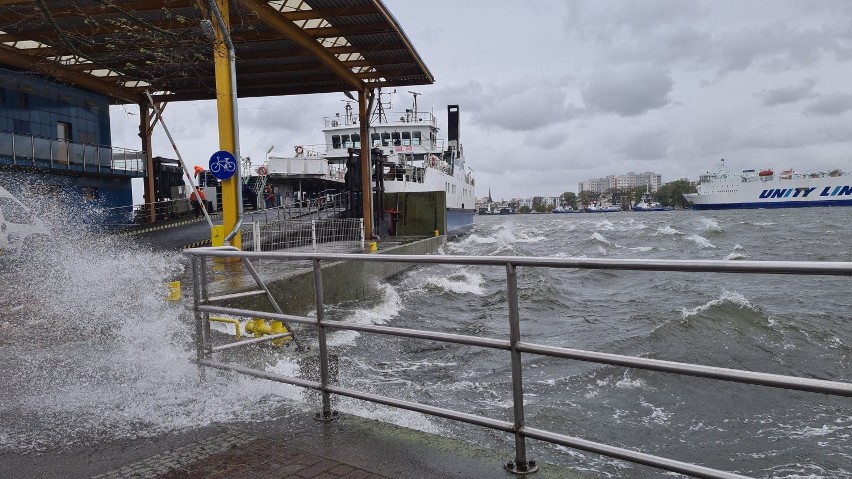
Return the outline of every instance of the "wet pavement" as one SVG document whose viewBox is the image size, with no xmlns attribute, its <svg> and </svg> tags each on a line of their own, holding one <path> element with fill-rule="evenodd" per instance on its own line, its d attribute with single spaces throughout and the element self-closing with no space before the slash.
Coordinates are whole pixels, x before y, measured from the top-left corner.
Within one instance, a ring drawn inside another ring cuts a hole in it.
<svg viewBox="0 0 852 479">
<path fill-rule="evenodd" d="M 91 447 L 18 456 L 0 454 L 0 477 L 7 479 L 50 479 L 83 478 L 108 479 L 139 478 L 182 479 L 264 479 L 268 478 L 319 479 L 417 479 L 421 478 L 440 479 L 460 478 L 481 479 L 518 477 L 505 470 L 502 465 L 512 458 L 513 450 L 489 451 L 476 448 L 464 442 L 345 414 L 333 422 L 316 422 L 308 410 L 293 413 L 274 421 L 259 423 L 238 422 L 148 438 L 103 443 Z M 594 478 L 556 465 L 542 464 L 540 470 L 531 477 L 553 479 Z"/>
</svg>

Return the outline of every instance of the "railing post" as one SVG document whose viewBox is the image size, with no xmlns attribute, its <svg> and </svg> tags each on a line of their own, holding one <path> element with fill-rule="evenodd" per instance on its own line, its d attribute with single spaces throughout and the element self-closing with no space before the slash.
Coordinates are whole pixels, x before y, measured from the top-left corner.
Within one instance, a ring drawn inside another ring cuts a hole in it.
<svg viewBox="0 0 852 479">
<path fill-rule="evenodd" d="M 202 285 L 202 276 L 207 276 L 201 272 L 204 270 L 203 258 L 198 256 L 193 255 L 191 263 L 192 275 L 193 299 L 193 310 L 196 327 L 196 338 L 195 336 L 197 359 L 200 360 L 205 359 L 206 353 L 205 328 L 206 314 L 201 312 L 199 308 L 202 298 L 206 296 L 206 292 L 201 289 L 207 290 Z"/>
<path fill-rule="evenodd" d="M 327 389 L 329 381 L 329 370 L 328 353 L 325 327 L 323 323 L 324 315 L 324 294 L 320 261 L 319 259 L 313 259 L 313 265 L 315 286 L 316 308 L 316 315 L 318 331 L 318 344 L 320 364 L 320 374 L 322 402 L 322 411 L 316 414 L 315 419 L 322 421 L 329 421 L 337 419 L 339 415 L 337 411 L 331 411 L 330 395 Z"/>
<path fill-rule="evenodd" d="M 513 264 L 507 263 L 506 267 L 507 275 L 507 288 L 509 311 L 510 341 L 514 423 L 513 428 L 515 432 L 515 460 L 507 463 L 504 467 L 509 471 L 516 474 L 530 474 L 538 471 L 538 465 L 533 461 L 527 461 L 525 439 L 520 432 L 524 425 L 524 403 L 521 354 L 515 347 L 520 341 L 519 310 L 518 302 L 517 271 Z"/>
<path fill-rule="evenodd" d="M 255 221 L 252 225 L 253 233 L 253 251 L 257 252 L 261 251 L 260 226 L 259 222 Z"/>
</svg>

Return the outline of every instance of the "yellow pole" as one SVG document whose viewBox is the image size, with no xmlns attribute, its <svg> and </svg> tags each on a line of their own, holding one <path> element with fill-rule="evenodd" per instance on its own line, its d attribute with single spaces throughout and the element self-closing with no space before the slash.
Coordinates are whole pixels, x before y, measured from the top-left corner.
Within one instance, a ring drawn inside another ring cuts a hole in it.
<svg viewBox="0 0 852 479">
<path fill-rule="evenodd" d="M 147 212 L 147 216 L 146 220 L 150 223 L 154 223 L 157 219 L 155 197 L 154 167 L 153 160 L 150 121 L 150 110 L 147 104 L 139 103 L 140 115 L 140 136 L 142 140 L 142 151 L 145 157 L 146 175 L 144 178 L 144 200 L 146 204 Z"/>
<path fill-rule="evenodd" d="M 236 144 L 237 135 L 235 129 L 230 66 L 227 45 L 216 21 L 212 22 L 216 32 L 216 39 L 214 47 L 214 56 L 219 138 L 219 149 L 230 152 L 237 157 Z M 211 234 L 211 239 L 214 245 L 221 243 L 225 235 L 233 230 L 236 224 L 238 214 L 237 195 L 237 176 L 222 181 L 223 223 L 220 228 L 215 227 Z M 228 0 L 216 0 L 226 26 L 229 29 Z M 241 248 L 241 238 L 239 233 L 231 240 L 231 245 Z"/>
<path fill-rule="evenodd" d="M 372 143 L 368 135 L 366 121 L 367 123 L 367 100 L 366 89 L 361 89 L 359 93 L 358 101 L 359 105 L 359 116 L 361 147 L 362 209 L 363 213 L 365 238 L 372 239 L 373 235 L 372 200 L 371 160 L 370 149 Z"/>
</svg>

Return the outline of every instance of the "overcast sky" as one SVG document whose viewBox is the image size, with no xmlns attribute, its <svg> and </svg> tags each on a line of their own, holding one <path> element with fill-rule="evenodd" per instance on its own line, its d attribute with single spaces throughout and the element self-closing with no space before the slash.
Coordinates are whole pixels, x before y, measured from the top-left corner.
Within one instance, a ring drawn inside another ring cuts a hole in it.
<svg viewBox="0 0 852 479">
<path fill-rule="evenodd" d="M 671 0 L 577 1 L 431 0 L 427 2 L 385 0 L 385 4 L 396 18 L 436 79 L 435 85 L 400 88 L 393 98 L 394 111 L 410 107 L 409 89 L 424 93 L 418 100 L 420 110 L 433 108 L 445 138 L 446 104 L 459 104 L 461 113 L 461 136 L 468 164 L 477 172 L 477 197 L 485 196 L 490 188 L 495 199 L 576 192 L 578 181 L 631 171 L 660 173 L 664 182 L 682 178 L 694 179 L 724 158 L 731 169 L 774 167 L 801 171 L 852 167 L 852 1 L 699 1 Z M 276 146 L 272 154 L 291 155 L 295 146 L 323 143 L 322 118 L 343 110 L 342 93 L 240 100 L 241 152 L 259 166 L 269 146 Z M 185 160 L 202 166 L 218 147 L 215 106 L 211 101 L 169 104 L 164 115 Z M 112 107 L 113 145 L 139 149 L 137 107 Z M 176 157 L 160 127 L 154 135 L 154 155 Z"/>
</svg>

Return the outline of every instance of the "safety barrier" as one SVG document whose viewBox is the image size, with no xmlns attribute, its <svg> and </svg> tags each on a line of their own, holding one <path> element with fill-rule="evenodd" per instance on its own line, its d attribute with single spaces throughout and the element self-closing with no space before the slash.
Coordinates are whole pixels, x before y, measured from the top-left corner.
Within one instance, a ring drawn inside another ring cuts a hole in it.
<svg viewBox="0 0 852 479">
<path fill-rule="evenodd" d="M 792 390 L 805 391 L 852 398 L 852 383 L 773 374 L 543 345 L 522 341 L 519 318 L 517 267 L 747 274 L 852 276 L 852 262 L 814 262 L 608 259 L 405 255 L 369 255 L 269 252 L 245 252 L 226 247 L 185 250 L 192 260 L 193 288 L 193 309 L 196 321 L 197 360 L 200 365 L 247 374 L 261 378 L 321 391 L 322 405 L 317 417 L 324 420 L 334 419 L 338 413 L 330 409 L 330 394 L 340 395 L 480 426 L 513 434 L 515 439 L 515 460 L 504 465 L 510 472 L 524 474 L 536 471 L 539 466 L 527 458 L 525 439 L 530 438 L 700 478 L 742 478 L 746 476 L 526 426 L 524 418 L 524 399 L 521 354 L 527 354 L 574 360 Z M 322 263 L 339 261 L 485 266 L 505 268 L 508 300 L 509 339 L 498 339 L 368 324 L 358 324 L 324 319 Z M 513 402 L 513 420 L 509 422 L 338 386 L 330 383 L 326 334 L 328 328 L 474 346 L 509 352 Z M 214 360 L 212 355 L 223 347 L 212 347 L 207 316 L 212 313 L 261 318 L 316 327 L 320 362 L 320 382 L 277 374 L 236 364 Z M 283 314 L 253 268 L 251 259 L 282 261 L 310 261 L 313 265 L 316 311 L 316 317 Z M 215 297 L 209 296 L 207 286 L 207 262 L 210 257 L 239 257 L 259 286 L 258 290 Z M 222 301 L 266 293 L 277 313 L 264 312 L 221 306 Z"/>
</svg>

